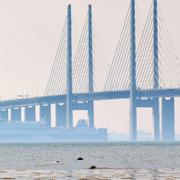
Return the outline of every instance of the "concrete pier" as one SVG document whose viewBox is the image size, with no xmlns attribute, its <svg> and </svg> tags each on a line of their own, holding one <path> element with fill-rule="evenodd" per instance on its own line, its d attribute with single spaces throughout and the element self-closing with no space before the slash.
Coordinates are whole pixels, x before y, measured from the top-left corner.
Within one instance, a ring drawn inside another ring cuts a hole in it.
<svg viewBox="0 0 180 180">
<path fill-rule="evenodd" d="M 21 121 L 21 108 L 19 107 L 17 108 L 12 108 L 11 111 L 11 121 Z"/>
<path fill-rule="evenodd" d="M 49 104 L 44 104 L 40 106 L 40 121 L 44 122 L 47 126 L 51 126 L 51 105 Z"/>
<path fill-rule="evenodd" d="M 94 128 L 94 101 L 89 101 L 88 104 L 88 115 L 89 123 L 89 127 Z"/>
<path fill-rule="evenodd" d="M 25 121 L 36 121 L 36 115 L 35 106 L 26 106 L 25 109 Z"/>
<path fill-rule="evenodd" d="M 167 141 L 173 141 L 175 138 L 175 128 L 174 111 L 174 98 L 172 97 L 169 99 L 162 98 L 162 140 Z"/>
<path fill-rule="evenodd" d="M 66 108 L 65 104 L 61 104 L 57 103 L 56 106 L 56 127 L 66 127 Z"/>
<path fill-rule="evenodd" d="M 7 121 L 8 121 L 8 109 L 1 109 L 0 112 L 0 120 Z"/>
<path fill-rule="evenodd" d="M 159 98 L 155 98 L 154 97 L 153 102 L 154 100 L 152 109 L 153 115 L 154 133 L 154 139 L 155 141 L 159 141 L 160 139 L 160 115 L 159 111 L 160 113 L 159 106 Z"/>
</svg>

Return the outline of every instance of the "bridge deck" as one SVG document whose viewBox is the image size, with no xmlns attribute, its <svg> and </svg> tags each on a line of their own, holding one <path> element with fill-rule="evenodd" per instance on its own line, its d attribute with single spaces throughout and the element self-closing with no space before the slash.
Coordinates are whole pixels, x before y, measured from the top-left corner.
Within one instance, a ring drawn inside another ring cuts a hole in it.
<svg viewBox="0 0 180 180">
<path fill-rule="evenodd" d="M 12 100 L 8 100 L 0 101 L 0 108 L 14 107 L 21 106 L 33 105 L 40 104 L 48 104 L 52 103 L 65 102 L 66 96 L 67 95 L 57 95 L 55 96 L 45 96 L 29 98 L 17 99 Z M 129 90 L 125 90 L 123 91 L 117 91 L 105 92 L 85 93 L 73 94 L 73 100 L 80 101 L 94 100 L 97 101 L 101 100 L 120 99 L 128 99 L 130 95 L 130 91 Z M 137 96 L 138 98 L 159 97 L 179 97 L 180 95 L 180 89 L 155 89 L 157 90 L 151 89 L 153 90 L 137 90 Z"/>
</svg>

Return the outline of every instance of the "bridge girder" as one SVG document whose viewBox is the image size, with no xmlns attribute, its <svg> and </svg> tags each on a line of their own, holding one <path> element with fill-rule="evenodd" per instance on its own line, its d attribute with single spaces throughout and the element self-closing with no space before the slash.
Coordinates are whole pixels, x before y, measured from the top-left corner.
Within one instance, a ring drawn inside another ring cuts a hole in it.
<svg viewBox="0 0 180 180">
<path fill-rule="evenodd" d="M 48 96 L 40 97 L 28 98 L 20 99 L 8 100 L 0 101 L 0 107 L 1 109 L 5 108 L 16 107 L 22 106 L 33 105 L 50 104 L 61 103 L 65 102 L 66 98 L 66 95 L 58 95 L 54 96 Z M 125 90 L 123 91 L 101 92 L 87 93 L 79 93 L 73 94 L 72 99 L 73 97 L 73 101 L 86 101 L 90 100 L 99 101 L 107 100 L 120 99 L 129 99 L 130 95 L 130 91 L 129 90 Z M 180 97 L 180 89 L 152 89 L 150 90 L 137 90 L 137 98 L 145 98 L 164 97 Z"/>
</svg>

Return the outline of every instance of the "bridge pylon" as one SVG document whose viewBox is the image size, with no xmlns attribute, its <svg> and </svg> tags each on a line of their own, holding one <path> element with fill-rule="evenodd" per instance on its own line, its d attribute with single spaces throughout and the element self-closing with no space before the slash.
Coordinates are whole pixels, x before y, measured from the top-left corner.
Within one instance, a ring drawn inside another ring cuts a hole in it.
<svg viewBox="0 0 180 180">
<path fill-rule="evenodd" d="M 145 100 L 139 99 L 137 101 L 137 97 L 136 76 L 136 36 L 135 15 L 135 0 L 131 0 L 131 12 L 130 29 L 131 36 L 130 34 L 131 40 L 131 45 L 130 49 L 131 54 L 130 73 L 130 140 L 135 141 L 137 140 L 137 108 L 140 107 L 152 107 L 154 126 L 154 140 L 160 140 L 160 123 L 159 98 L 149 98 Z M 153 57 L 153 71 L 154 89 L 158 89 L 159 87 L 159 76 L 158 55 L 158 15 L 157 0 L 154 0 L 153 5 Z"/>
<path fill-rule="evenodd" d="M 154 0 L 153 3 L 153 75 L 154 85 L 154 89 L 158 89 L 159 87 L 159 70 L 158 53 L 158 7 L 157 0 Z M 152 107 L 153 112 L 154 130 L 154 140 L 160 140 L 160 123 L 159 102 L 159 98 L 154 98 L 153 109 Z"/>
<path fill-rule="evenodd" d="M 71 9 L 71 5 L 69 4 L 67 8 L 67 80 L 66 85 L 67 89 L 66 106 L 66 127 L 69 128 L 73 127 L 73 110 L 72 91 L 72 28 Z"/>
<path fill-rule="evenodd" d="M 92 7 L 90 4 L 88 7 L 88 85 L 89 85 L 88 89 L 89 93 L 93 93 L 94 89 L 94 85 L 93 70 L 93 47 L 92 30 Z M 94 102 L 93 100 L 89 100 L 88 103 L 88 113 L 89 123 L 89 127 L 94 128 Z"/>
<path fill-rule="evenodd" d="M 135 16 L 135 0 L 131 0 L 131 4 L 130 19 L 130 140 L 132 141 L 136 141 L 137 139 L 137 104 L 136 99 L 137 95 L 136 91 L 136 41 Z"/>
</svg>

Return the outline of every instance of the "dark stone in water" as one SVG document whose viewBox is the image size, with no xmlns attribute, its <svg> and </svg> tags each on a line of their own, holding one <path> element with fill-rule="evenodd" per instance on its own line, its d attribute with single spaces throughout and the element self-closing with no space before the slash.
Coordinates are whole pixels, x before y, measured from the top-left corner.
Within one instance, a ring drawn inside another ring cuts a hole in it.
<svg viewBox="0 0 180 180">
<path fill-rule="evenodd" d="M 96 166 L 92 166 L 88 169 L 97 169 L 97 167 Z"/>
<path fill-rule="evenodd" d="M 56 162 L 59 163 L 58 159 Z"/>
<path fill-rule="evenodd" d="M 80 157 L 78 158 L 76 159 L 78 160 L 85 160 L 81 157 Z"/>
</svg>

